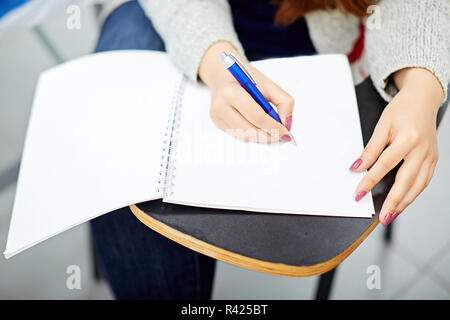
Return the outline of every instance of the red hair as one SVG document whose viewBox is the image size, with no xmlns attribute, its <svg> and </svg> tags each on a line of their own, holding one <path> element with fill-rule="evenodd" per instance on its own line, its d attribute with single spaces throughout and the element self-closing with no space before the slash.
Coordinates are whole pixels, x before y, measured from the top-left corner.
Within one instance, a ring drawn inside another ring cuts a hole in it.
<svg viewBox="0 0 450 320">
<path fill-rule="evenodd" d="M 368 15 L 367 8 L 373 4 L 374 0 L 273 0 L 273 2 L 278 4 L 279 8 L 275 16 L 274 23 L 277 25 L 289 25 L 307 13 L 317 10 L 324 9 L 337 9 L 342 12 L 362 17 Z"/>
</svg>

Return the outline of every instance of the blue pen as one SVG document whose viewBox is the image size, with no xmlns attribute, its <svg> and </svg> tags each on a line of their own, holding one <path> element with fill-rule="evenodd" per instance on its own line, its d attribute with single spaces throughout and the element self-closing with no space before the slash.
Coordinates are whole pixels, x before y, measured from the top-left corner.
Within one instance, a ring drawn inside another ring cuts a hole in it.
<svg viewBox="0 0 450 320">
<path fill-rule="evenodd" d="M 233 53 L 227 54 L 223 52 L 219 55 L 223 63 L 228 70 L 241 85 L 250 95 L 261 107 L 266 113 L 270 115 L 273 119 L 282 124 L 282 122 L 278 114 L 268 101 L 267 101 L 263 95 L 256 86 L 256 82 L 251 74 L 239 60 L 239 59 L 232 54 Z M 295 139 L 293 137 L 291 133 L 290 135 L 292 139 L 291 141 L 296 145 Z"/>
</svg>

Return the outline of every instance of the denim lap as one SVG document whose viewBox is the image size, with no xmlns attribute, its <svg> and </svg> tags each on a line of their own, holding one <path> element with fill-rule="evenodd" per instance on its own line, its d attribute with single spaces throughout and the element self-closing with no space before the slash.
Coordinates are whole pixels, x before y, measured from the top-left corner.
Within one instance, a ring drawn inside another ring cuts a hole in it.
<svg viewBox="0 0 450 320">
<path fill-rule="evenodd" d="M 98 42 L 95 51 L 96 52 L 115 50 L 135 49 L 165 51 L 164 43 L 150 21 L 136 1 L 132 1 L 123 4 L 109 15 L 104 22 Z"/>
</svg>

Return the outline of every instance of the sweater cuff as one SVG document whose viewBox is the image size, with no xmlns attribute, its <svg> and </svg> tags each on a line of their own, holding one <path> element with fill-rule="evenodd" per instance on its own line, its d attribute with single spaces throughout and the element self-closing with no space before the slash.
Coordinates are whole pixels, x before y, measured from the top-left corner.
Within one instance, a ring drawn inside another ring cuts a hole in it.
<svg viewBox="0 0 450 320">
<path fill-rule="evenodd" d="M 394 59 L 385 64 L 384 68 L 378 68 L 377 72 L 372 71 L 370 76 L 374 85 L 382 97 L 389 103 L 399 91 L 392 77 L 394 73 L 402 69 L 410 67 L 418 67 L 426 69 L 435 75 L 442 87 L 444 94 L 444 98 L 440 104 L 444 103 L 447 99 L 448 94 L 447 89 L 449 83 L 450 77 L 448 72 L 442 68 L 437 67 L 436 62 L 420 56 L 413 57 L 403 56 L 398 56 L 398 59 Z"/>
<path fill-rule="evenodd" d="M 389 102 L 398 91 L 392 79 L 392 73 L 407 67 L 422 67 L 433 73 L 440 82 L 444 92 L 444 99 L 442 103 L 447 99 L 447 91 L 450 75 L 450 52 L 449 48 L 450 26 L 448 19 L 449 11 L 449 6 L 445 1 L 427 0 L 416 1 L 410 0 L 380 1 L 379 10 L 380 10 L 381 24 L 379 29 L 367 29 L 366 44 L 367 48 L 366 61 L 370 75 L 375 86 L 382 97 Z"/>
</svg>

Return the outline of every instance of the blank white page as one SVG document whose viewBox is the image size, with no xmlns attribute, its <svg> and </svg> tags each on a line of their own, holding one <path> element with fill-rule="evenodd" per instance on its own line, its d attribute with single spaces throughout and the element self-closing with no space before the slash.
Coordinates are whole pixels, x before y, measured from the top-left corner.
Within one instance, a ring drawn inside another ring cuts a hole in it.
<svg viewBox="0 0 450 320">
<path fill-rule="evenodd" d="M 128 205 L 161 197 L 157 189 L 164 135 L 172 99 L 181 75 L 172 65 L 165 54 L 148 51 L 117 51 L 86 56 L 58 66 L 43 73 L 38 83 L 26 138 L 5 256 L 9 257 L 43 240 L 97 216 Z"/>
<path fill-rule="evenodd" d="M 175 168 L 171 187 L 163 199 L 168 202 L 208 207 L 266 212 L 357 217 L 371 217 L 374 211 L 371 193 L 358 202 L 354 201 L 354 191 L 364 173 L 354 173 L 349 171 L 350 166 L 363 150 L 363 143 L 355 93 L 347 58 L 341 54 L 319 56 L 276 59 L 254 62 L 255 66 L 295 98 L 292 132 L 298 143 L 297 147 L 289 143 L 284 143 L 269 145 L 240 142 L 215 127 L 209 116 L 210 93 L 204 86 L 189 84 L 184 93 L 176 151 L 171 157 Z"/>
</svg>

